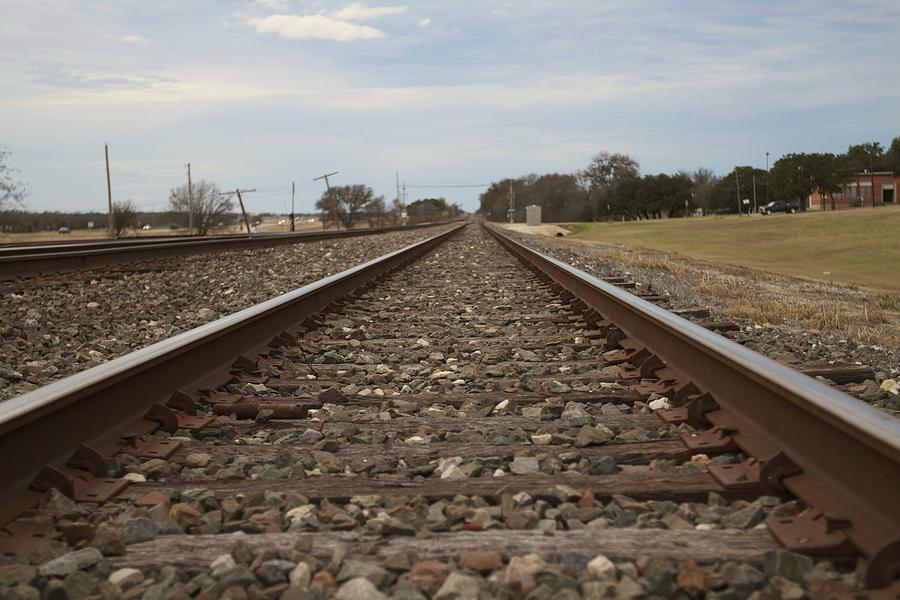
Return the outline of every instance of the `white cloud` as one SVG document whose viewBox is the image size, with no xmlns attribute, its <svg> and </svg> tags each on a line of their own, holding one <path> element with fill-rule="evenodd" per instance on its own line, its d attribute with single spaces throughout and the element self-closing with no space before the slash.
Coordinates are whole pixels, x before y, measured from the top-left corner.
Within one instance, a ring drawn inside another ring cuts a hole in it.
<svg viewBox="0 0 900 600">
<path fill-rule="evenodd" d="M 134 44 L 138 44 L 145 45 L 150 43 L 150 40 L 141 36 L 134 34 L 128 34 L 123 36 L 117 37 L 113 37 L 107 36 L 107 38 L 118 42 Z"/>
<path fill-rule="evenodd" d="M 431 19 L 426 17 L 426 18 L 421 19 L 418 23 L 419 28 L 424 28 L 428 27 L 431 23 Z"/>
<path fill-rule="evenodd" d="M 407 7 L 403 5 L 397 6 L 374 6 L 370 7 L 359 3 L 353 3 L 334 13 L 331 16 L 337 19 L 346 20 L 365 20 L 390 15 L 406 13 Z"/>
<path fill-rule="evenodd" d="M 252 19 L 249 23 L 254 26 L 257 32 L 264 33 L 274 33 L 289 39 L 318 39 L 338 41 L 349 41 L 369 39 L 376 39 L 384 37 L 384 32 L 369 26 L 354 24 L 324 15 L 279 15 L 267 16 L 262 19 Z"/>
</svg>

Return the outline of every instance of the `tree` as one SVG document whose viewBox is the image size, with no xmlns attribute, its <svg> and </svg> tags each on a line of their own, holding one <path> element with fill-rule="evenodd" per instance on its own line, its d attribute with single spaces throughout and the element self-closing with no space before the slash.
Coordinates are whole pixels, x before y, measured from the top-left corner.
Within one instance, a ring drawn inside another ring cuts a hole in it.
<svg viewBox="0 0 900 600">
<path fill-rule="evenodd" d="M 435 221 L 452 217 L 457 215 L 458 207 L 454 205 L 448 205 L 444 198 L 427 198 L 417 200 L 411 203 L 407 207 L 407 212 L 410 223 L 423 223 Z"/>
<path fill-rule="evenodd" d="M 881 143 L 877 142 L 868 142 L 861 144 L 853 145 L 849 146 L 845 156 L 845 166 L 854 173 L 867 171 L 872 172 L 881 171 L 885 169 L 885 150 Z"/>
<path fill-rule="evenodd" d="M 113 203 L 112 210 L 113 231 L 116 238 L 120 238 L 122 233 L 127 227 L 136 225 L 137 215 L 137 209 L 133 201 L 129 200 L 117 201 Z"/>
<path fill-rule="evenodd" d="M 592 210 L 592 218 L 597 219 L 601 214 L 605 214 L 603 210 L 604 206 L 612 204 L 604 197 L 609 194 L 617 184 L 625 179 L 639 175 L 639 162 L 628 154 L 603 151 L 594 157 L 589 165 L 582 171 L 578 175 L 582 185 L 588 192 L 588 201 Z"/>
<path fill-rule="evenodd" d="M 756 182 L 757 197 L 764 200 L 766 196 L 767 174 L 765 170 L 749 166 L 737 166 L 727 175 L 718 180 L 711 190 L 708 200 L 708 211 L 718 213 L 738 213 L 738 200 L 741 201 L 741 212 L 745 211 L 743 199 L 752 199 L 754 177 Z M 738 184 L 740 188 L 740 193 L 738 197 Z"/>
<path fill-rule="evenodd" d="M 12 167 L 9 163 L 11 152 L 0 146 L 0 212 L 21 208 L 27 192 L 25 185 L 17 180 L 17 176 L 18 170 Z"/>
<path fill-rule="evenodd" d="M 399 197 L 395 197 L 392 202 L 390 211 L 388 215 L 391 225 L 400 225 L 402 220 L 405 207 Z"/>
<path fill-rule="evenodd" d="M 709 214 L 713 211 L 712 198 L 713 190 L 721 178 L 710 169 L 701 167 L 688 175 L 692 182 L 692 191 L 694 202 L 698 207 L 702 209 L 704 216 Z"/>
<path fill-rule="evenodd" d="M 895 174 L 900 174 L 900 136 L 894 138 L 884 156 L 884 169 L 891 171 Z"/>
<path fill-rule="evenodd" d="M 380 196 L 370 201 L 366 206 L 366 213 L 370 227 L 380 227 L 384 226 L 387 216 L 384 198 Z"/>
<path fill-rule="evenodd" d="M 225 217 L 233 208 L 233 202 L 227 197 L 221 196 L 219 191 L 215 184 L 207 180 L 203 179 L 192 184 L 192 202 L 189 197 L 187 183 L 171 190 L 169 201 L 171 210 L 185 214 L 191 211 L 194 229 L 198 235 L 206 235 L 211 227 Z"/>
<path fill-rule="evenodd" d="M 834 208 L 834 193 L 841 191 L 851 179 L 853 169 L 848 166 L 846 156 L 839 156 L 829 153 L 802 153 L 798 154 L 787 154 L 776 161 L 772 168 L 772 192 L 781 200 L 798 203 L 802 211 L 806 209 L 808 196 L 815 191 L 831 196 L 833 210 Z"/>
<path fill-rule="evenodd" d="M 357 217 L 374 198 L 373 190 L 365 185 L 357 184 L 338 187 L 333 187 L 325 192 L 316 205 L 318 209 L 322 211 L 323 222 L 326 226 L 333 223 L 348 229 L 352 228 Z"/>
</svg>

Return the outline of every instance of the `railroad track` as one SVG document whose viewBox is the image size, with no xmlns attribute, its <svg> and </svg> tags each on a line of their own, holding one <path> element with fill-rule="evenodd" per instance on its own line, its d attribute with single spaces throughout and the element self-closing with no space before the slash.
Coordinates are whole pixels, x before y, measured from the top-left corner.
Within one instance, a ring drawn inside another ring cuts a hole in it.
<svg viewBox="0 0 900 600">
<path fill-rule="evenodd" d="M 297 232 L 291 233 L 243 234 L 195 237 L 185 236 L 133 239 L 88 241 L 66 241 L 55 243 L 30 243 L 14 245 L 0 245 L 0 280 L 63 271 L 87 269 L 106 265 L 139 261 L 198 253 L 247 248 L 254 248 L 350 237 L 424 228 L 447 223 L 445 221 L 412 225 L 361 229 Z"/>
<path fill-rule="evenodd" d="M 900 569 L 900 430 L 895 419 L 596 278 L 529 249 L 496 230 L 462 226 L 267 302 L 0 404 L 0 448 L 9 459 L 0 464 L 0 518 L 9 523 L 0 544 L 5 552 L 29 553 L 36 568 L 19 565 L 20 580 L 36 586 L 97 588 L 108 577 L 132 596 L 177 593 L 207 597 L 467 598 L 472 597 L 745 597 L 762 588 L 774 596 L 800 597 L 811 590 L 823 597 L 895 597 Z M 853 564 L 862 555 L 866 593 L 854 587 Z"/>
</svg>

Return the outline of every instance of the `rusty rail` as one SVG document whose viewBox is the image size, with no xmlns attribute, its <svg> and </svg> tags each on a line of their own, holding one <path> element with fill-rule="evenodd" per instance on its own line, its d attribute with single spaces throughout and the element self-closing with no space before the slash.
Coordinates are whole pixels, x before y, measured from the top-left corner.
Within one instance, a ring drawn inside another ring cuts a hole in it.
<svg viewBox="0 0 900 600">
<path fill-rule="evenodd" d="M 192 237 L 186 236 L 173 237 L 50 243 L 0 246 L 0 279 L 6 279 L 27 275 L 92 268 L 113 264 L 214 251 L 272 246 L 351 237 L 425 228 L 450 223 L 445 221 L 412 225 L 359 229 L 286 233 Z"/>
<path fill-rule="evenodd" d="M 258 353 L 283 332 L 295 330 L 305 319 L 340 298 L 430 251 L 461 229 L 462 225 L 218 320 L 53 383 L 0 404 L 0 471 L 0 523 L 6 523 L 34 504 L 41 489 L 57 487 L 79 500 L 108 498 L 122 489 L 124 482 L 106 479 L 105 458 L 127 446 L 142 443 L 142 436 L 161 427 L 170 431 L 197 423 L 192 399 L 185 393 L 172 394 L 172 390 L 193 390 L 227 381 L 236 356 Z"/>
<path fill-rule="evenodd" d="M 869 559 L 866 580 L 869 587 L 884 587 L 900 576 L 900 420 L 688 321 L 574 267 L 528 247 L 491 226 L 485 226 L 501 244 L 531 268 L 542 273 L 594 310 L 598 327 L 606 327 L 608 340 L 615 340 L 622 347 L 643 351 L 642 374 L 669 381 L 682 420 L 708 429 L 684 441 L 691 451 L 738 448 L 753 458 L 736 468 L 710 469 L 725 487 L 755 484 L 772 494 L 792 493 L 812 507 L 798 517 L 768 522 L 771 532 L 788 548 L 813 554 L 838 555 L 856 548 Z"/>
</svg>

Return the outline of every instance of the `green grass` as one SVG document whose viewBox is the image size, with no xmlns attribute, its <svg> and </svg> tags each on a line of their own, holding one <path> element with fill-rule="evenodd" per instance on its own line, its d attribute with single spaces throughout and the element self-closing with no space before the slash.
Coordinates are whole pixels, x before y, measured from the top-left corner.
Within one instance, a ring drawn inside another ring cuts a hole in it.
<svg viewBox="0 0 900 600">
<path fill-rule="evenodd" d="M 861 286 L 877 290 L 900 292 L 900 206 L 874 209 L 859 209 L 787 215 L 755 216 L 749 218 L 719 217 L 616 223 L 582 223 L 572 225 L 576 232 L 574 239 L 604 242 L 675 252 L 692 257 L 754 268 L 776 273 Z"/>
</svg>

